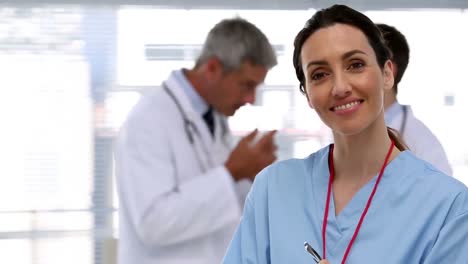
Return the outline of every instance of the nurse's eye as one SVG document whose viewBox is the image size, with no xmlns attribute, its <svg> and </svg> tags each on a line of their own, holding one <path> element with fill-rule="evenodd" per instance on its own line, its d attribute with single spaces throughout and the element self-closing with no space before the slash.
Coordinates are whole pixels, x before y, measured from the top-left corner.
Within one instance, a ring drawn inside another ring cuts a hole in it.
<svg viewBox="0 0 468 264">
<path fill-rule="evenodd" d="M 362 69 L 365 65 L 364 63 L 359 61 L 354 61 L 356 62 L 353 62 L 349 65 L 347 70 L 354 71 L 361 71 Z"/>
<path fill-rule="evenodd" d="M 316 81 L 317 81 L 321 80 L 327 76 L 327 73 L 322 71 L 318 72 L 316 72 L 312 73 L 311 78 L 311 80 Z"/>
</svg>

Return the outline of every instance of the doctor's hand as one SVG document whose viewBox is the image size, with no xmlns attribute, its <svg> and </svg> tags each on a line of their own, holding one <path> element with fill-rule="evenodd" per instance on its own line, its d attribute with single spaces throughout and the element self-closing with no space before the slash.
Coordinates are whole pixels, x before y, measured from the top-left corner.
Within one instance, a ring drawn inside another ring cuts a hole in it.
<svg viewBox="0 0 468 264">
<path fill-rule="evenodd" d="M 276 155 L 275 153 L 277 148 L 274 142 L 274 136 L 277 131 L 275 130 L 269 131 L 262 136 L 257 140 L 258 129 L 256 129 L 240 140 L 236 148 L 232 151 L 225 164 L 226 169 L 230 172 L 235 181 L 238 181 L 244 179 L 248 179 L 253 180 L 257 174 L 259 172 L 264 168 L 272 163 L 276 160 Z"/>
<path fill-rule="evenodd" d="M 329 262 L 325 259 L 323 260 L 322 260 L 317 264 L 330 264 L 330 262 Z"/>
</svg>

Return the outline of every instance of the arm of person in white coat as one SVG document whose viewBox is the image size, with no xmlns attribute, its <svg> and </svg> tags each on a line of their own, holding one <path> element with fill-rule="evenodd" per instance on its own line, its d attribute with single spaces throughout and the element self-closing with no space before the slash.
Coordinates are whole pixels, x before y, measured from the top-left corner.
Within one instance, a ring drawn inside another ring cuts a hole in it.
<svg viewBox="0 0 468 264">
<path fill-rule="evenodd" d="M 131 129 L 123 129 L 120 136 L 117 147 L 117 175 L 121 200 L 130 216 L 130 221 L 143 244 L 147 246 L 162 246 L 175 244 L 207 235 L 229 224 L 234 223 L 239 220 L 241 210 L 235 190 L 234 183 L 230 175 L 224 166 L 219 166 L 189 180 L 185 180 L 176 187 L 175 159 L 184 157 L 175 157 L 171 149 L 168 133 L 154 119 L 149 120 L 130 120 L 128 125 Z"/>
<path fill-rule="evenodd" d="M 438 139 L 427 126 L 414 116 L 411 111 L 408 116 L 407 129 L 405 130 L 404 137 L 407 142 L 409 146 L 411 151 L 418 157 L 432 164 L 436 168 L 448 175 L 451 176 L 453 175 L 451 167 L 449 163 L 448 158 L 444 149 L 442 145 Z"/>
<path fill-rule="evenodd" d="M 422 159 L 432 164 L 433 166 L 449 176 L 453 176 L 453 172 L 448 160 L 447 156 L 440 142 L 435 138 L 432 143 L 428 143 L 417 147 L 419 148 L 414 150 L 422 154 L 414 153 Z"/>
</svg>

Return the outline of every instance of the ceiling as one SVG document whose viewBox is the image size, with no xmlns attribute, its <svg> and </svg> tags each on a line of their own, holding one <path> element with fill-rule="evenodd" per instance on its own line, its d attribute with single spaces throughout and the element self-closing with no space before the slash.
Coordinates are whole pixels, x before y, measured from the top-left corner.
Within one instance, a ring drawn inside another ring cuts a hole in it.
<svg viewBox="0 0 468 264">
<path fill-rule="evenodd" d="M 148 5 L 171 8 L 199 9 L 212 8 L 235 9 L 286 9 L 297 10 L 313 8 L 321 8 L 329 6 L 335 3 L 340 3 L 348 5 L 356 9 L 363 10 L 399 9 L 416 8 L 433 8 L 468 9 L 468 0 L 347 0 L 338 2 L 326 0 L 0 0 L 0 5 L 31 5 L 54 4 L 76 4 L 116 6 L 117 5 Z"/>
</svg>

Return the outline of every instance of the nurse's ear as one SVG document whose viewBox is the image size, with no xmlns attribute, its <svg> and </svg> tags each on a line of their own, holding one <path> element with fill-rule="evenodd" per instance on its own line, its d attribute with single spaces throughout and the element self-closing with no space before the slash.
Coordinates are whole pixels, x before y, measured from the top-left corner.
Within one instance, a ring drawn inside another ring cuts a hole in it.
<svg viewBox="0 0 468 264">
<path fill-rule="evenodd" d="M 391 60 L 387 60 L 385 64 L 384 65 L 383 71 L 384 83 L 384 88 L 385 90 L 389 90 L 393 89 L 394 81 L 394 69 L 396 65 L 393 64 Z"/>
</svg>

